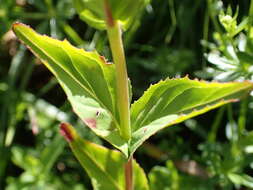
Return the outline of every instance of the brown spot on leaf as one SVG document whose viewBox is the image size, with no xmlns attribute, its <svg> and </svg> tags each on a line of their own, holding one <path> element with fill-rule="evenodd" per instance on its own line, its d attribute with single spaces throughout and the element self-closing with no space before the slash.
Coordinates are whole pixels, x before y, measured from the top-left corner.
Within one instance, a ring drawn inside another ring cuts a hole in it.
<svg viewBox="0 0 253 190">
<path fill-rule="evenodd" d="M 96 120 L 92 118 L 87 118 L 89 119 L 84 119 L 84 122 L 88 127 L 92 128 L 96 128 Z"/>
<path fill-rule="evenodd" d="M 101 112 L 99 111 L 96 112 L 96 117 L 98 117 L 99 116 Z"/>
</svg>

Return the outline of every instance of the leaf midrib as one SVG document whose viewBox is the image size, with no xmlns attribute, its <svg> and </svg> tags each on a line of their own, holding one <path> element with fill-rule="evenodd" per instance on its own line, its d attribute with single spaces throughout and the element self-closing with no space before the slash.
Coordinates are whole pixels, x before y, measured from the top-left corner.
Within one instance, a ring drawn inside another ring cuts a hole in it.
<svg viewBox="0 0 253 190">
<path fill-rule="evenodd" d="M 112 183 L 115 187 L 116 188 L 120 190 L 122 190 L 109 174 L 105 171 L 104 170 L 96 161 L 97 160 L 92 159 L 92 158 L 89 153 L 85 152 L 82 148 L 80 152 L 84 153 L 90 161 L 94 163 L 94 165 L 96 165 L 99 170 L 107 177 L 108 177 L 108 178 Z M 79 138 L 76 143 L 78 143 L 78 146 L 83 147 L 82 142 L 81 138 L 80 140 Z M 74 148 L 71 149 L 75 152 L 76 152 L 76 149 Z"/>
<path fill-rule="evenodd" d="M 194 107 L 198 107 L 203 106 L 206 104 L 210 104 L 217 101 L 221 101 L 225 99 L 227 97 L 232 96 L 237 93 L 242 89 L 246 89 L 245 90 L 248 88 L 242 87 L 235 91 L 232 92 L 234 93 L 223 95 L 225 96 L 220 96 L 222 97 L 218 98 L 205 102 L 203 102 L 199 104 L 197 104 L 194 106 L 189 107 L 182 110 L 180 110 L 175 113 L 172 114 L 178 114 L 180 112 L 186 112 L 188 110 L 194 109 Z M 212 95 L 216 92 L 221 89 L 219 89 L 216 91 L 214 91 Z M 199 87 L 194 87 L 194 89 L 201 88 Z M 209 97 L 211 96 L 209 96 L 202 101 L 204 101 Z M 189 90 L 188 88 L 187 90 Z"/>
<path fill-rule="evenodd" d="M 23 35 L 23 33 L 19 31 L 20 36 L 21 35 L 34 46 L 40 50 L 40 51 L 44 53 L 44 55 L 54 62 L 56 64 L 67 74 L 72 78 L 73 78 L 75 82 L 77 82 L 78 85 L 88 92 L 89 95 L 99 102 L 99 104 L 105 108 L 106 108 L 106 109 L 110 114 L 113 119 L 114 122 L 118 125 L 119 125 L 116 119 L 108 108 L 100 101 L 96 95 L 89 91 L 91 90 L 88 89 L 84 86 L 74 77 L 73 76 L 73 75 L 64 69 L 61 65 L 61 64 L 57 63 L 59 62 L 57 61 L 49 55 L 35 43 L 25 36 L 27 35 Z M 62 47 L 58 46 L 59 47 L 62 49 Z M 35 36 L 36 38 L 38 37 L 36 36 Z M 65 49 L 64 52 L 66 52 Z M 69 56 L 68 53 L 67 55 Z M 45 61 L 47 62 L 46 59 Z"/>
<path fill-rule="evenodd" d="M 204 103 L 203 102 L 199 104 L 197 104 L 191 107 L 185 108 L 187 109 L 180 110 L 177 112 L 173 114 L 178 114 L 180 112 L 186 112 L 187 110 L 191 110 L 195 108 L 193 107 L 197 107 L 202 106 L 206 104 L 210 104 L 217 101 L 224 99 L 229 96 L 233 96 L 232 95 L 237 93 L 243 89 L 247 90 L 246 89 L 248 88 L 248 84 L 245 88 L 245 86 L 240 87 L 242 88 L 238 88 L 231 94 L 227 94 L 218 98 L 212 100 Z M 191 87 L 187 89 L 182 90 L 184 91 L 183 92 L 175 96 L 165 107 L 167 107 L 176 97 L 180 95 L 186 91 L 190 89 L 204 88 L 206 87 Z M 136 129 L 137 130 L 142 127 L 143 127 L 144 119 L 145 121 L 148 117 L 146 116 L 150 114 L 147 114 L 142 121 L 140 125 L 135 127 Z M 146 124 L 145 125 L 145 126 L 150 124 L 152 121 Z M 181 84 L 175 84 L 177 85 L 173 86 L 174 87 L 179 85 Z M 214 92 L 213 93 L 212 95 L 216 92 L 220 89 L 216 89 L 218 90 Z M 141 112 L 139 112 L 137 117 L 138 119 L 138 117 Z M 205 100 L 206 99 L 211 96 L 210 94 Z M 157 119 L 156 117 L 155 121 Z"/>
<path fill-rule="evenodd" d="M 175 96 L 168 102 L 167 103 L 163 108 L 163 110 L 161 112 L 166 108 L 164 107 L 167 107 L 175 98 L 189 89 L 193 87 L 192 86 L 188 86 L 190 87 L 185 89 L 179 94 L 178 94 Z M 149 118 L 151 113 L 153 113 L 152 110 L 155 109 L 155 106 L 153 106 L 148 113 L 147 115 L 146 113 L 146 117 L 145 115 L 141 123 L 140 124 L 141 127 L 145 121 Z M 162 93 L 157 101 L 158 103 L 159 101 L 159 99 L 160 101 L 164 93 L 166 93 L 168 89 L 165 89 L 163 93 Z M 183 85 L 179 83 L 180 84 L 176 84 L 174 85 L 169 87 L 169 89 L 174 88 L 178 86 Z M 139 113 L 138 116 L 140 115 Z"/>
<path fill-rule="evenodd" d="M 88 83 L 94 94 L 95 96 L 96 94 L 93 87 L 92 86 L 89 80 L 86 79 L 81 72 L 79 72 L 76 66 L 76 63 L 75 65 L 71 55 L 63 48 L 61 47 L 63 51 L 67 54 L 72 63 L 72 64 L 76 71 L 81 77 L 83 79 Z M 110 104 L 112 108 L 112 111 L 116 111 L 113 109 L 115 109 L 113 103 L 113 99 L 109 89 L 109 85 L 107 81 L 108 80 L 105 80 L 106 88 L 110 97 Z M 95 59 L 95 58 L 87 56 L 84 55 L 83 52 L 80 52 L 80 56 L 83 56 L 90 61 L 97 62 L 99 61 Z M 102 68 L 103 66 L 99 63 L 98 62 L 98 66 L 103 76 L 104 79 L 105 77 L 104 69 Z M 73 47 L 73 52 L 76 48 L 79 51 L 83 51 L 72 46 L 68 48 L 72 49 Z M 104 107 L 111 111 L 111 110 L 104 105 Z M 69 46 L 69 44 L 66 44 L 66 46 Z M 100 99 L 97 97 L 96 95 L 97 99 Z"/>
</svg>

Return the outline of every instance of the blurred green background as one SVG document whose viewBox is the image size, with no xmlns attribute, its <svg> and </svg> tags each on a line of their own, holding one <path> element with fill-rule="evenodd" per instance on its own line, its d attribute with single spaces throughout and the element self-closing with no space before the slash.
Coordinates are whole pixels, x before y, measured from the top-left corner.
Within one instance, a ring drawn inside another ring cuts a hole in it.
<svg viewBox="0 0 253 190">
<path fill-rule="evenodd" d="M 40 62 L 22 45 L 18 42 L 11 30 L 11 24 L 18 21 L 29 25 L 38 32 L 59 39 L 67 39 L 74 45 L 87 50 L 97 49 L 99 53 L 111 60 L 107 39 L 105 31 L 98 31 L 90 27 L 79 19 L 74 6 L 72 0 L 0 0 L 0 180 L 0 189 L 13 190 L 67 190 L 71 188 L 75 190 L 87 190 L 91 189 L 89 178 L 74 157 L 58 131 L 58 124 L 64 121 L 69 122 L 75 126 L 83 137 L 99 144 L 110 147 L 107 143 L 95 136 L 74 114 L 62 90 L 55 79 Z M 134 100 L 138 99 L 149 85 L 167 77 L 184 77 L 187 73 L 192 80 L 197 77 L 202 79 L 223 81 L 242 80 L 252 80 L 253 64 L 253 1 L 219 0 L 153 0 L 136 19 L 128 31 L 124 33 L 124 39 L 129 75 L 133 85 Z M 139 149 L 135 155 L 137 162 L 143 167 L 149 178 L 151 190 L 229 190 L 238 189 L 242 190 L 253 189 L 253 109 L 252 95 L 238 103 L 229 105 L 164 130 L 152 137 Z"/>
</svg>

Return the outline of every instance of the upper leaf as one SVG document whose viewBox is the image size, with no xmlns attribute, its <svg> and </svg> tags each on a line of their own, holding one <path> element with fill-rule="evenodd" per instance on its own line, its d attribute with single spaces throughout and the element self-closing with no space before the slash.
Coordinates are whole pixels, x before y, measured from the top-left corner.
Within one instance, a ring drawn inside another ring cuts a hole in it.
<svg viewBox="0 0 253 190">
<path fill-rule="evenodd" d="M 66 93 L 74 111 L 85 123 L 88 126 L 98 135 L 102 137 L 121 150 L 127 156 L 127 145 L 124 139 L 121 138 L 118 128 L 119 126 L 118 112 L 116 104 L 116 89 L 115 68 L 113 64 L 108 64 L 102 56 L 100 56 L 95 52 L 87 52 L 81 49 L 78 49 L 72 46 L 66 41 L 61 41 L 37 34 L 34 30 L 20 23 L 13 24 L 13 30 L 19 39 L 26 44 L 35 55 L 42 60 L 42 61 L 57 78 Z"/>
<path fill-rule="evenodd" d="M 74 154 L 88 174 L 91 178 L 94 189 L 99 190 L 125 190 L 125 183 L 124 166 L 127 160 L 122 155 L 119 151 L 111 150 L 106 148 L 90 142 L 83 139 L 78 136 L 73 127 L 67 124 L 61 124 L 61 133 L 65 136 L 69 143 Z M 146 177 L 144 172 L 140 166 L 134 161 L 133 165 L 134 175 L 134 190 L 148 190 L 148 186 Z"/>
<path fill-rule="evenodd" d="M 250 175 L 244 174 L 228 173 L 228 177 L 233 183 L 238 185 L 242 185 L 246 187 L 253 188 L 253 179 Z"/>
<path fill-rule="evenodd" d="M 106 0 L 74 0 L 75 7 L 79 14 L 81 19 L 83 20 L 93 27 L 104 30 L 106 27 L 105 5 Z M 108 1 L 112 14 L 114 20 L 118 20 L 120 22 L 124 29 L 127 29 L 129 25 L 140 11 L 149 1 L 150 0 L 123 0 L 125 1 L 119 0 L 108 0 Z"/>
<path fill-rule="evenodd" d="M 235 101 L 250 91 L 253 87 L 252 83 L 248 82 L 216 83 L 210 83 L 202 81 L 191 80 L 187 78 L 180 79 L 166 80 L 151 86 L 140 99 L 133 104 L 131 108 L 131 116 L 132 138 L 130 148 L 130 155 L 148 138 L 159 130 L 190 118 L 204 113 L 210 110 L 230 102 Z"/>
</svg>

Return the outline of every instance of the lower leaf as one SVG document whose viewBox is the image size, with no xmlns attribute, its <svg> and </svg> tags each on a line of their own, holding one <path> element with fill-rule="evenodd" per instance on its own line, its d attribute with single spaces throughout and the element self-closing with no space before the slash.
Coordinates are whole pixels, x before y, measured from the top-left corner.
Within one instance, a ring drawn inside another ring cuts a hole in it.
<svg viewBox="0 0 253 190">
<path fill-rule="evenodd" d="M 95 190 L 125 190 L 125 185 L 124 166 L 127 161 L 121 152 L 115 150 L 111 150 L 101 146 L 85 140 L 78 136 L 73 127 L 68 124 L 61 124 L 61 132 L 68 142 L 73 152 L 76 157 L 88 174 L 92 181 L 93 186 Z M 134 181 L 134 190 L 147 190 L 149 189 L 146 177 L 144 172 L 140 166 L 134 161 L 133 165 Z"/>
</svg>

